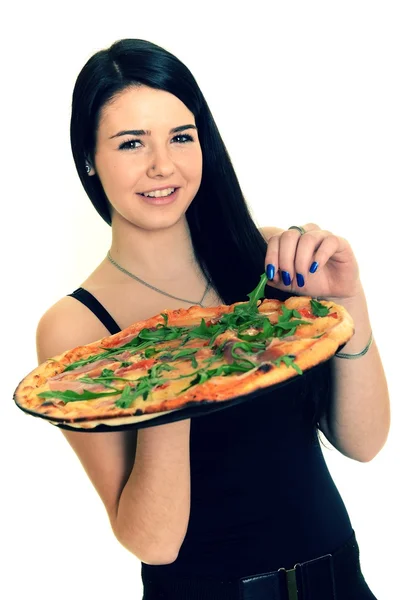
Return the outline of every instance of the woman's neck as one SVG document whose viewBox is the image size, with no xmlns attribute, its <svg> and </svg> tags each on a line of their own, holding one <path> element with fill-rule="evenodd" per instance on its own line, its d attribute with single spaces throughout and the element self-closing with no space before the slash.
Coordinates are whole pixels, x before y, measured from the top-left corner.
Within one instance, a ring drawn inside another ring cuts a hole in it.
<svg viewBox="0 0 400 600">
<path fill-rule="evenodd" d="M 125 220 L 113 218 L 112 231 L 112 241 L 110 249 L 111 256 L 118 264 L 138 277 L 154 282 L 165 283 L 181 278 L 189 271 L 196 267 L 189 227 L 185 217 L 169 228 L 149 231 L 135 226 Z"/>
</svg>

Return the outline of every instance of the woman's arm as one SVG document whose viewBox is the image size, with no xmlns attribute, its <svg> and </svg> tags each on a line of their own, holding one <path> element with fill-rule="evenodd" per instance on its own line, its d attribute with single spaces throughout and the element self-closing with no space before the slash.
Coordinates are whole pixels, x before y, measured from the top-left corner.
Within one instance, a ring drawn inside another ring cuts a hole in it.
<svg viewBox="0 0 400 600">
<path fill-rule="evenodd" d="M 320 428 L 330 443 L 346 456 L 362 462 L 371 461 L 383 447 L 387 439 L 390 426 L 390 403 L 386 379 L 376 343 L 374 341 L 366 354 L 355 359 L 334 358 L 334 384 L 333 399 L 325 416 L 320 420 Z M 360 352 L 367 344 L 371 334 L 371 328 L 365 295 L 361 285 L 358 294 L 351 298 L 332 298 L 332 300 L 345 307 L 354 320 L 355 334 L 345 346 L 343 352 L 352 354 Z"/>
<path fill-rule="evenodd" d="M 388 389 L 385 375 L 376 344 L 374 341 L 367 353 L 356 359 L 333 358 L 334 372 L 332 400 L 325 415 L 321 418 L 319 427 L 331 444 L 344 455 L 362 462 L 367 462 L 376 456 L 387 440 L 390 424 L 390 406 Z M 267 242 L 272 239 L 273 252 L 267 252 L 266 263 L 276 262 L 276 267 L 291 269 L 292 286 L 284 286 L 277 276 L 269 285 L 291 292 L 329 299 L 345 307 L 354 320 L 355 334 L 342 350 L 350 354 L 360 352 L 367 344 L 371 334 L 371 328 L 365 295 L 359 279 L 357 266 L 347 243 L 340 238 L 333 259 L 334 266 L 332 275 L 318 278 L 308 272 L 309 263 L 322 246 L 321 240 L 333 238 L 333 248 L 335 248 L 335 237 L 328 232 L 322 232 L 318 226 L 311 224 L 304 226 L 308 232 L 314 232 L 315 242 L 311 239 L 303 251 L 307 258 L 302 269 L 302 258 L 299 254 L 299 238 L 297 232 L 290 232 L 291 236 L 297 236 L 297 240 L 282 243 L 281 239 L 282 233 L 287 237 L 287 230 L 277 228 L 266 227 L 259 229 Z M 352 294 L 348 296 L 331 295 L 324 293 L 329 289 L 344 289 L 352 279 Z M 296 270 L 304 271 L 305 278 L 305 286 L 300 288 L 296 285 L 295 274 Z M 291 260 L 285 258 L 289 253 Z"/>
<path fill-rule="evenodd" d="M 190 474 L 189 445 L 191 419 L 132 431 L 101 433 L 87 433 L 62 430 L 106 508 L 113 533 L 121 544 L 144 563 L 156 565 L 171 563 L 175 560 L 186 533 L 190 510 Z M 39 365 L 48 358 L 60 354 L 68 349 L 87 344 L 102 337 L 97 318 L 92 320 L 85 307 L 78 302 L 70 303 L 67 296 L 49 309 L 41 319 L 37 328 L 37 352 Z"/>
<path fill-rule="evenodd" d="M 190 511 L 190 418 L 181 421 L 138 430 L 138 436 L 134 467 L 119 499 L 117 519 L 117 537 L 121 544 L 137 556 L 150 556 L 149 564 L 168 564 L 175 561 L 186 534 Z"/>
</svg>

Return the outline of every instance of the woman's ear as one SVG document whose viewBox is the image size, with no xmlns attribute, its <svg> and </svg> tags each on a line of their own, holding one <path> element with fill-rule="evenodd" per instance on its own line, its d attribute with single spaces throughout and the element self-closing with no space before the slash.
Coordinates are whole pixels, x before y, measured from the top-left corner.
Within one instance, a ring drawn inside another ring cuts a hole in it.
<svg viewBox="0 0 400 600">
<path fill-rule="evenodd" d="M 92 165 L 90 160 L 86 158 L 85 161 L 85 165 L 86 173 L 90 176 L 95 174 L 95 171 Z"/>
</svg>

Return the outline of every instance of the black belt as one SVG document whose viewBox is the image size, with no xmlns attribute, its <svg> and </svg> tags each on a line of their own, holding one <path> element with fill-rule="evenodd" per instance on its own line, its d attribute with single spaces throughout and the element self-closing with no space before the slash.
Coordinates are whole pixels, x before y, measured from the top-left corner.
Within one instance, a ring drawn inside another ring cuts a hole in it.
<svg viewBox="0 0 400 600">
<path fill-rule="evenodd" d="M 184 578 L 163 580 L 143 579 L 144 589 L 143 600 L 333 600 L 340 600 L 344 598 L 360 598 L 357 594 L 361 589 L 369 592 L 364 597 L 375 598 L 369 589 L 362 575 L 359 560 L 359 549 L 354 530 L 351 538 L 342 546 L 334 552 L 295 565 L 290 569 L 282 568 L 274 571 L 247 576 L 239 579 L 221 581 L 217 579 L 190 579 Z"/>
<path fill-rule="evenodd" d="M 333 558 L 331 553 L 312 560 L 297 564 L 291 569 L 282 568 L 272 572 L 239 579 L 240 600 L 336 600 L 335 587 L 335 576 Z"/>
</svg>

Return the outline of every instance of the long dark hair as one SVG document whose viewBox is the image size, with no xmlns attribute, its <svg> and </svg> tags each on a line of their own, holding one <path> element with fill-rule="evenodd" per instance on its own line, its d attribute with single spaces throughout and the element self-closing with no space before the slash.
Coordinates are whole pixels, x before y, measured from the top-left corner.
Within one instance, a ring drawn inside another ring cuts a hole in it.
<svg viewBox="0 0 400 600">
<path fill-rule="evenodd" d="M 222 300 L 227 304 L 248 300 L 247 295 L 256 287 L 263 271 L 267 244 L 254 222 L 241 189 L 228 153 L 206 101 L 195 79 L 187 67 L 176 57 L 164 48 L 145 40 L 137 39 L 122 39 L 112 44 L 109 48 L 98 51 L 85 64 L 77 78 L 73 92 L 70 132 L 73 157 L 82 184 L 94 207 L 107 224 L 111 225 L 111 207 L 97 175 L 88 176 L 85 167 L 85 160 L 93 161 L 100 112 L 103 106 L 126 88 L 141 85 L 166 91 L 179 98 L 194 115 L 203 156 L 202 180 L 198 191 L 186 213 L 195 256 L 200 267 Z M 284 300 L 290 295 L 269 287 L 268 296 Z"/>
</svg>

